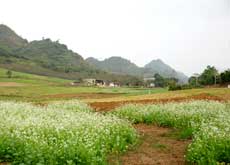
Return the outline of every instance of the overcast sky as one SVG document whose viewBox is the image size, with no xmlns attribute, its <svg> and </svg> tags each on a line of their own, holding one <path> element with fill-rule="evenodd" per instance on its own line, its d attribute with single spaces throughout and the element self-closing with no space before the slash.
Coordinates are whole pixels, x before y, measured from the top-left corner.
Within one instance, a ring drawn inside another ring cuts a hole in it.
<svg viewBox="0 0 230 165">
<path fill-rule="evenodd" d="M 66 44 L 69 48 L 83 56 L 84 58 L 92 56 L 101 59 L 107 58 L 111 56 L 121 56 L 130 60 L 140 66 L 142 66 L 154 59 L 159 58 L 176 69 L 190 75 L 195 72 L 201 72 L 208 64 L 213 65 L 220 69 L 230 68 L 230 0 L 1 0 L 0 7 L 0 22 L 9 26 L 21 36 L 29 40 L 39 40 L 43 37 L 55 40 L 60 39 L 60 42 Z"/>
</svg>

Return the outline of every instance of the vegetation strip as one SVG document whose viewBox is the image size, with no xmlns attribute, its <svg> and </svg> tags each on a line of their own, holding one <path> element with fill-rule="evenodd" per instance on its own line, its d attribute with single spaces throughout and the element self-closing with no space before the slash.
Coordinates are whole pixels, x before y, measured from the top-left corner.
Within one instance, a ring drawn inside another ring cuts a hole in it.
<svg viewBox="0 0 230 165">
<path fill-rule="evenodd" d="M 222 162 L 229 163 L 230 161 L 230 109 L 229 104 L 227 104 L 211 101 L 193 101 L 195 102 L 179 103 L 171 103 L 163 105 L 128 105 L 121 107 L 110 113 L 111 115 L 115 115 L 121 118 L 126 119 L 134 123 L 147 123 L 149 124 L 154 123 L 160 126 L 164 126 L 177 128 L 181 129 L 184 137 L 193 137 L 193 142 L 189 145 L 186 156 L 186 160 L 193 163 L 204 164 L 217 164 L 217 162 L 222 163 Z"/>
</svg>

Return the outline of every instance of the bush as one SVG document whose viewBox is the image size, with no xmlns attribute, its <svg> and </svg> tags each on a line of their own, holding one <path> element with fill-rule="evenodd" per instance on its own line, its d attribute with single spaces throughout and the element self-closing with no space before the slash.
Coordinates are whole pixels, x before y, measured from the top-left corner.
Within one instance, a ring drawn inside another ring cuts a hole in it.
<svg viewBox="0 0 230 165">
<path fill-rule="evenodd" d="M 178 85 L 170 85 L 168 88 L 169 91 L 182 90 L 190 89 L 197 88 L 201 88 L 204 86 L 198 85 L 195 86 L 187 84 L 180 85 L 176 84 Z"/>
</svg>

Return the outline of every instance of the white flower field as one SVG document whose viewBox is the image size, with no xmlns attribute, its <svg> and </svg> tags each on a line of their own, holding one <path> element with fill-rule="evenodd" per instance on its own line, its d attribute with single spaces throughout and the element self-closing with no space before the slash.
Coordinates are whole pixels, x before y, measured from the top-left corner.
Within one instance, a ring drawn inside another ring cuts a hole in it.
<svg viewBox="0 0 230 165">
<path fill-rule="evenodd" d="M 188 162 L 200 164 L 205 164 L 230 163 L 230 108 L 229 104 L 227 104 L 211 101 L 193 101 L 195 102 L 175 103 L 170 103 L 163 105 L 127 105 L 117 109 L 111 113 L 117 116 L 127 119 L 133 123 L 152 123 L 156 124 L 160 126 L 172 127 L 177 128 L 183 130 L 184 136 L 191 136 L 193 140 L 192 141 L 188 148 L 186 158 Z"/>
<path fill-rule="evenodd" d="M 156 124 L 160 126 L 181 129 L 185 137 L 192 137 L 192 142 L 188 147 L 186 156 L 186 160 L 191 163 L 200 164 L 207 164 L 230 163 L 230 104 L 211 101 L 196 101 L 180 103 L 173 103 L 154 105 L 126 105 L 105 114 L 95 112 L 85 104 L 77 101 L 64 101 L 50 104 L 43 107 L 35 106 L 28 103 L 6 102 L 0 101 L 0 162 L 9 162 L 13 164 L 107 164 L 107 155 L 113 153 L 118 153 L 126 151 L 130 145 L 134 145 L 137 141 L 139 136 L 131 124 L 138 123 Z"/>
<path fill-rule="evenodd" d="M 116 117 L 110 117 L 95 113 L 89 112 L 92 110 L 85 105 L 85 104 L 77 102 L 69 102 L 70 107 L 66 104 L 52 104 L 46 108 L 36 107 L 26 103 L 4 102 L 0 102 L 0 118 L 0 159 L 6 162 L 10 162 L 13 164 L 71 164 L 104 164 L 106 161 L 106 155 L 110 152 L 120 152 L 126 150 L 129 144 L 134 143 L 137 137 L 135 130 L 129 123 Z"/>
</svg>

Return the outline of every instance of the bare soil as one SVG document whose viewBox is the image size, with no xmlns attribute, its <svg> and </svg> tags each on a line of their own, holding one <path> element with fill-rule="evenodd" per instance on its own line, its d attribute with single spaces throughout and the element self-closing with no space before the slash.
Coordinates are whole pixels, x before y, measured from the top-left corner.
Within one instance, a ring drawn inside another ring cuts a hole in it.
<svg viewBox="0 0 230 165">
<path fill-rule="evenodd" d="M 139 124 L 133 126 L 137 129 L 137 130 L 141 136 L 141 142 L 136 148 L 129 151 L 122 155 L 118 156 L 113 156 L 109 157 L 109 164 L 113 165 L 117 164 L 128 165 L 182 165 L 186 164 L 184 155 L 185 155 L 188 144 L 191 143 L 191 140 L 178 140 L 177 138 L 173 138 L 167 135 L 172 133 L 173 129 L 167 128 L 158 127 L 153 125 Z"/>
<path fill-rule="evenodd" d="M 0 87 L 15 87 L 26 86 L 24 84 L 13 82 L 0 82 Z"/>
<path fill-rule="evenodd" d="M 55 98 L 70 99 L 72 98 L 73 100 L 74 98 L 81 99 L 96 99 L 111 98 L 120 96 L 122 94 L 110 93 L 81 93 L 77 94 L 61 94 L 45 95 L 41 97 L 46 98 Z"/>
<path fill-rule="evenodd" d="M 226 99 L 222 97 L 215 96 L 204 93 L 203 94 L 195 95 L 194 96 L 180 97 L 160 99 L 146 99 L 132 100 L 120 101 L 102 102 L 95 102 L 89 103 L 90 106 L 98 111 L 109 111 L 125 104 L 133 103 L 136 104 L 152 104 L 161 103 L 176 102 L 180 102 L 190 100 L 209 100 L 222 101 L 226 101 Z"/>
</svg>

